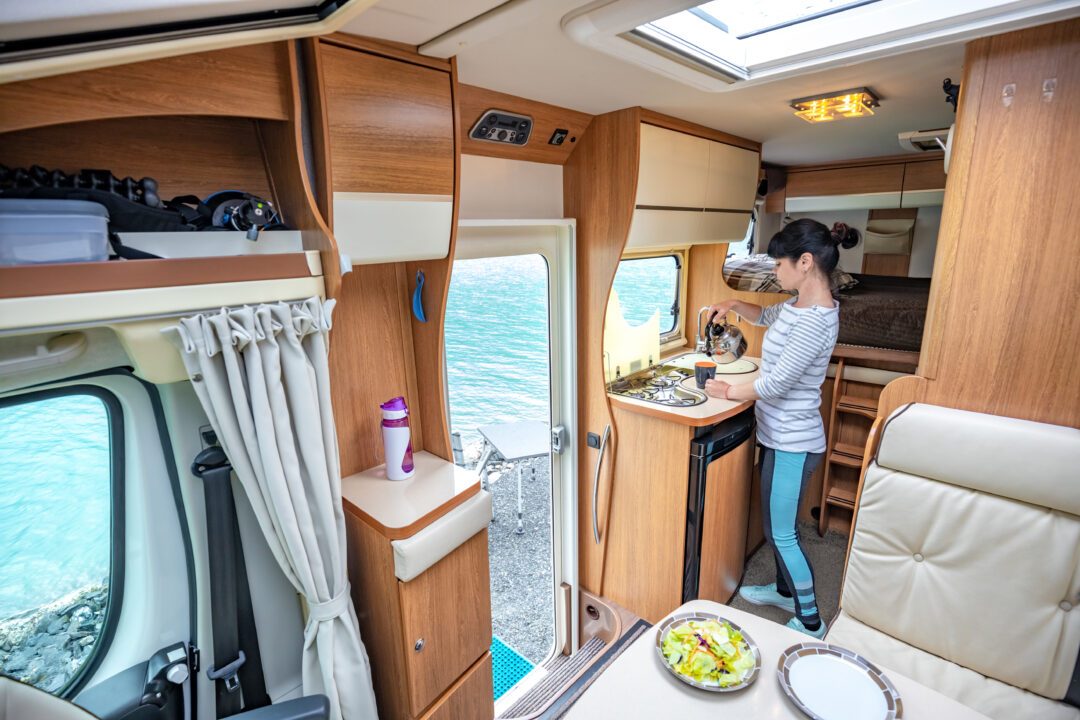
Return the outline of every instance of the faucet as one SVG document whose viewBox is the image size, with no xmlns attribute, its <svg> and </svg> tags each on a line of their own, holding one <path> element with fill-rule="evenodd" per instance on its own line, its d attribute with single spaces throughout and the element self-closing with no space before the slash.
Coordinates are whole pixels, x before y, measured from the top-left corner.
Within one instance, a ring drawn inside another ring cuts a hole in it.
<svg viewBox="0 0 1080 720">
<path fill-rule="evenodd" d="M 697 334 L 695 346 L 696 353 L 708 353 L 708 348 L 710 341 L 707 331 L 708 322 L 703 325 L 702 320 L 703 316 L 711 310 L 711 306 L 705 306 L 700 309 L 698 314 L 697 329 Z M 711 316 L 708 320 L 711 321 Z"/>
</svg>

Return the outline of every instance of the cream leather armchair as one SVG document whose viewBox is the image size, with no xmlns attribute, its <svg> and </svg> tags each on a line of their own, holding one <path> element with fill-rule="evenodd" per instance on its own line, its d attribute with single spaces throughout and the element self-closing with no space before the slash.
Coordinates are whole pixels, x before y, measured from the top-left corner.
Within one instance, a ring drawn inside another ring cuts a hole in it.
<svg viewBox="0 0 1080 720">
<path fill-rule="evenodd" d="M 920 404 L 900 408 L 886 423 L 877 455 L 868 468 L 857 512 L 841 596 L 841 611 L 827 634 L 827 641 L 855 650 L 994 719 L 1077 720 L 1080 710 L 1063 701 L 1076 670 L 1080 637 L 1080 430 Z"/>
</svg>

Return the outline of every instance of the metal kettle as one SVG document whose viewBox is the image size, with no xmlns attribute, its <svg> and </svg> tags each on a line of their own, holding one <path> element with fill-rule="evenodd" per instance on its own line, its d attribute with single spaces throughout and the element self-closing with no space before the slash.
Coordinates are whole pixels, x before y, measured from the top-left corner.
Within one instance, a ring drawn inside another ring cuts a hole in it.
<svg viewBox="0 0 1080 720">
<path fill-rule="evenodd" d="M 716 323 L 716 313 L 713 313 L 698 339 L 699 351 L 703 352 L 718 364 L 729 364 L 741 358 L 747 350 L 747 343 L 742 333 L 737 326 L 727 323 L 725 317 Z"/>
</svg>

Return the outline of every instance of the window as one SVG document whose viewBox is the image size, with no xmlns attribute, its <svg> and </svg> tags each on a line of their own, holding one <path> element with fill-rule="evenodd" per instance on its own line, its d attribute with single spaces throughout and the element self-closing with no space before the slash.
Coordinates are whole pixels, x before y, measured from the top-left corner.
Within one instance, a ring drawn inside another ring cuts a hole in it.
<svg viewBox="0 0 1080 720">
<path fill-rule="evenodd" d="M 678 334 L 680 311 L 679 304 L 681 263 L 676 255 L 622 260 L 619 264 L 614 281 L 613 289 L 618 295 L 626 321 L 632 326 L 639 326 L 649 320 L 655 313 L 659 312 L 661 341 L 667 340 Z"/>
<path fill-rule="evenodd" d="M 114 397 L 98 388 L 84 386 L 0 400 L 0 672 L 49 692 L 64 695 L 95 665 L 118 614 L 111 599 L 118 596 L 122 567 L 120 555 L 123 519 L 121 505 L 123 437 L 119 404 Z"/>
</svg>

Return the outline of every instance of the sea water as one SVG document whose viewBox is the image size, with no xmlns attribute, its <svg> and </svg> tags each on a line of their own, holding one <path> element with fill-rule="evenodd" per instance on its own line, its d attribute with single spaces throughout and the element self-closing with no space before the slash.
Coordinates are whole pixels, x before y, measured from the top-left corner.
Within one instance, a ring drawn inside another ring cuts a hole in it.
<svg viewBox="0 0 1080 720">
<path fill-rule="evenodd" d="M 0 408 L 0 620 L 37 608 L 75 590 L 100 581 L 109 574 L 111 503 L 110 455 L 107 410 L 101 400 L 88 394 L 35 400 Z M 445 339 L 451 428 L 461 433 L 466 446 L 478 442 L 478 425 L 523 420 L 550 421 L 548 270 L 545 259 L 538 255 L 455 261 L 447 308 Z M 671 259 L 625 262 L 614 281 L 628 321 L 640 325 L 659 309 L 663 326 L 675 295 L 674 274 L 668 271 Z"/>
</svg>

